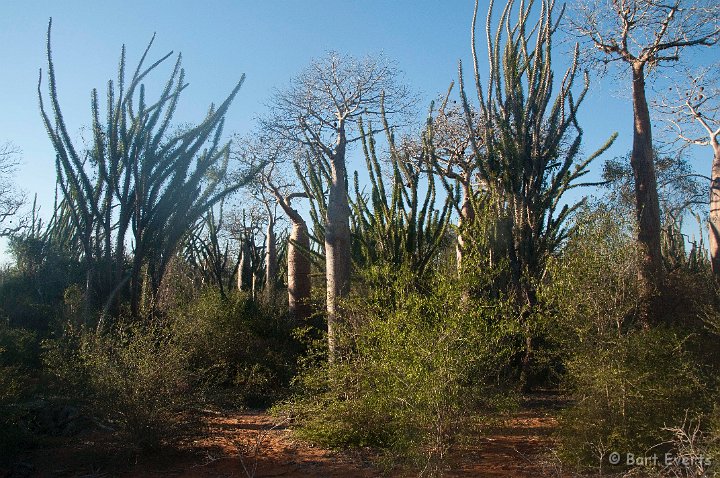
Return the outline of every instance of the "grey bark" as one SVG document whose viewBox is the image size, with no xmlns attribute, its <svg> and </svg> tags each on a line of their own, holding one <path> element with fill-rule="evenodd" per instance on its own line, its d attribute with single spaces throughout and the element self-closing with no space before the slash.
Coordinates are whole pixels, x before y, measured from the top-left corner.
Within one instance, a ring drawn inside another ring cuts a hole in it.
<svg viewBox="0 0 720 478">
<path fill-rule="evenodd" d="M 348 181 L 345 161 L 346 143 L 344 120 L 340 119 L 336 144 L 330 159 L 331 175 L 328 198 L 327 214 L 325 228 L 326 281 L 327 289 L 327 312 L 329 356 L 332 361 L 336 353 L 336 334 L 338 323 L 340 319 L 340 300 L 348 294 L 350 286 L 351 258 L 350 227 L 350 209 L 348 199 Z"/>
<path fill-rule="evenodd" d="M 269 217 L 266 233 L 265 262 L 265 283 L 266 293 L 269 300 L 274 299 L 277 283 L 277 271 L 278 271 L 275 226 L 275 222 L 271 214 Z"/>
<path fill-rule="evenodd" d="M 248 291 L 252 290 L 253 280 L 251 246 L 250 240 L 247 238 L 243 238 L 241 248 L 241 256 L 238 268 L 238 290 Z"/>
</svg>

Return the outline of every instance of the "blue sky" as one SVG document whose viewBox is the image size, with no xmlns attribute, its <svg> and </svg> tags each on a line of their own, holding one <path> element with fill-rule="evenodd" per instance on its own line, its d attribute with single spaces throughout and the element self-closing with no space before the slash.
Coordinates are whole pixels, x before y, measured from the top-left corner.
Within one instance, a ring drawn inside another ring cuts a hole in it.
<svg viewBox="0 0 720 478">
<path fill-rule="evenodd" d="M 193 121 L 202 117 L 211 101 L 221 101 L 244 72 L 248 78 L 227 116 L 226 133 L 249 131 L 254 117 L 261 115 L 274 88 L 281 88 L 313 58 L 332 50 L 357 55 L 381 52 L 398 63 L 407 84 L 421 96 L 419 112 L 424 113 L 431 99 L 445 92 L 450 82 L 456 78 L 459 58 L 470 67 L 470 26 L 473 4 L 470 0 L 334 0 L 279 1 L 221 0 L 208 2 L 129 0 L 121 2 L 66 0 L 7 0 L 0 4 L 0 143 L 10 141 L 22 151 L 22 163 L 16 183 L 32 197 L 36 192 L 46 214 L 51 207 L 55 180 L 54 153 L 40 120 L 36 90 L 39 68 L 45 69 L 45 35 L 49 16 L 53 18 L 53 50 L 60 100 L 69 130 L 79 135 L 90 119 L 90 90 L 96 86 L 103 96 L 107 80 L 115 77 L 121 45 L 126 44 L 129 64 L 133 66 L 155 31 L 154 59 L 171 50 L 181 52 L 189 86 L 180 102 L 177 121 Z M 595 75 L 580 120 L 585 132 L 585 148 L 588 153 L 600 146 L 616 129 L 621 136 L 605 158 L 625 154 L 631 145 L 632 131 L 631 105 L 625 88 L 613 77 L 603 81 Z M 557 55 L 556 70 L 564 69 L 567 55 Z M 710 169 L 700 158 L 699 170 Z"/>
</svg>

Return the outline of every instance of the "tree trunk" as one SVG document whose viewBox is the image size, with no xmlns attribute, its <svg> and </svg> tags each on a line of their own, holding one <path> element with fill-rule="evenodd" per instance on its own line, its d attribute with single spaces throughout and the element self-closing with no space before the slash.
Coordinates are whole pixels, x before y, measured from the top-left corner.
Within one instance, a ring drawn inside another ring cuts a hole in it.
<svg viewBox="0 0 720 478">
<path fill-rule="evenodd" d="M 709 232 L 709 244 L 712 270 L 715 277 L 720 279 L 720 145 L 716 139 L 712 137 L 711 142 L 714 154 L 711 173 L 710 199 Z"/>
<path fill-rule="evenodd" d="M 302 323 L 311 316 L 311 263 L 306 251 L 310 251 L 310 240 L 306 223 L 298 211 L 291 206 L 292 197 L 307 197 L 305 193 L 297 194 L 291 194 L 284 197 L 274 186 L 269 185 L 278 203 L 291 221 L 292 225 L 291 234 L 288 243 L 288 266 L 287 270 L 288 288 L 288 305 L 290 318 L 297 323 Z"/>
<path fill-rule="evenodd" d="M 252 263 L 249 239 L 245 238 L 242 240 L 241 253 L 241 257 L 238 268 L 238 290 L 247 291 L 251 290 L 253 280 Z"/>
<path fill-rule="evenodd" d="M 652 143 L 651 122 L 645 92 L 644 63 L 632 64 L 634 125 L 633 146 L 631 156 L 631 165 L 634 173 L 636 202 L 636 212 L 638 224 L 637 238 L 640 247 L 641 259 L 639 274 L 641 297 L 641 320 L 646 327 L 650 321 L 652 299 L 656 295 L 664 274 L 661 252 L 661 231 L 660 212 L 654 163 Z"/>
<path fill-rule="evenodd" d="M 288 302 L 290 317 L 295 321 L 299 323 L 304 321 L 310 317 L 311 311 L 310 305 L 311 293 L 311 264 L 309 259 L 306 254 L 302 249 L 309 250 L 310 246 L 310 241 L 307 229 L 307 224 L 303 221 L 293 221 L 291 234 L 288 246 Z"/>
<path fill-rule="evenodd" d="M 272 301 L 275 295 L 277 276 L 277 258 L 276 237 L 274 227 L 275 223 L 271 216 L 269 220 L 266 233 L 265 280 L 266 293 L 268 300 Z"/>
<path fill-rule="evenodd" d="M 329 358 L 333 362 L 336 351 L 336 329 L 339 318 L 339 300 L 348 294 L 350 283 L 351 259 L 350 228 L 349 224 L 350 212 L 347 189 L 347 174 L 345 160 L 346 141 L 344 127 L 340 121 L 336 146 L 330 159 L 331 173 L 331 182 L 329 186 L 325 235 L 328 334 Z"/>
<path fill-rule="evenodd" d="M 468 232 L 463 230 L 463 227 L 473 223 L 475 213 L 473 209 L 470 195 L 472 194 L 469 185 L 465 184 L 463 187 L 463 203 L 460 212 L 460 217 L 458 221 L 458 234 L 456 248 L 456 257 L 458 274 L 461 274 L 463 265 L 463 257 L 465 253 L 467 240 L 466 239 Z"/>
</svg>

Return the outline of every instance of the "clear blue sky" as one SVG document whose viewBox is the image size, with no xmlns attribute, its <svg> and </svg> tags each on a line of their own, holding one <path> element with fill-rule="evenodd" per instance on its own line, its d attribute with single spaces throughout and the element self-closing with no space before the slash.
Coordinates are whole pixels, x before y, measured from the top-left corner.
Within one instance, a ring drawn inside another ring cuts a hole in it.
<svg viewBox="0 0 720 478">
<path fill-rule="evenodd" d="M 130 0 L 119 2 L 67 0 L 17 1 L 7 0 L 0 4 L 0 143 L 10 141 L 21 149 L 23 162 L 16 181 L 31 196 L 37 193 L 46 215 L 51 207 L 55 181 L 54 154 L 39 117 L 36 88 L 39 68 L 45 69 L 45 35 L 49 16 L 53 18 L 53 49 L 60 100 L 70 132 L 78 134 L 90 121 L 90 90 L 97 86 L 102 96 L 108 79 L 115 78 L 120 46 L 126 44 L 129 64 L 133 67 L 153 33 L 157 32 L 153 59 L 171 50 L 182 53 L 189 87 L 181 100 L 177 121 L 192 121 L 201 118 L 210 102 L 222 100 L 243 73 L 248 75 L 244 86 L 228 114 L 225 131 L 244 133 L 251 127 L 253 118 L 262 113 L 273 88 L 281 88 L 313 58 L 331 50 L 358 55 L 381 52 L 398 63 L 408 85 L 421 95 L 420 112 L 425 112 L 430 100 L 443 92 L 456 77 L 459 58 L 470 67 L 470 25 L 473 5 L 471 0 L 310 0 L 300 1 L 222 0 L 205 2 Z M 615 129 L 621 134 L 616 144 L 607 154 L 607 158 L 626 153 L 631 143 L 632 121 L 629 97 L 616 83 L 595 78 L 581 117 L 586 152 L 596 149 Z M 558 55 L 556 69 L 564 68 L 563 57 Z M 710 168 L 701 160 L 699 170 Z"/>
</svg>

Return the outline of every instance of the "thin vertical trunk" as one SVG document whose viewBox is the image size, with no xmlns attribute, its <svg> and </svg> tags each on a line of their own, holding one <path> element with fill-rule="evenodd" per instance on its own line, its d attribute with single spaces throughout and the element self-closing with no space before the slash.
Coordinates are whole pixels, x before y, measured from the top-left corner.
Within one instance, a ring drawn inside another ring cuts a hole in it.
<svg viewBox="0 0 720 478">
<path fill-rule="evenodd" d="M 712 270 L 715 277 L 720 279 L 720 145 L 716 139 L 712 137 L 711 142 L 714 154 L 711 172 L 710 196 L 709 233 L 709 244 Z"/>
<path fill-rule="evenodd" d="M 463 203 L 460 212 L 460 217 L 458 221 L 458 234 L 456 248 L 457 269 L 459 274 L 462 274 L 463 260 L 466 250 L 467 236 L 468 232 L 463 230 L 463 226 L 466 226 L 474 221 L 475 213 L 472 206 L 471 197 L 471 192 L 469 184 L 463 184 Z"/>
<path fill-rule="evenodd" d="M 328 336 L 329 358 L 333 362 L 336 352 L 336 331 L 340 309 L 339 300 L 348 295 L 350 283 L 351 259 L 350 228 L 349 224 L 350 212 L 347 189 L 347 174 L 345 160 L 346 140 L 344 126 L 340 120 L 337 142 L 330 159 L 331 173 L 331 181 L 329 188 L 325 234 Z"/>
<path fill-rule="evenodd" d="M 274 228 L 275 222 L 271 215 L 268 224 L 266 234 L 266 245 L 265 250 L 266 254 L 265 275 L 265 287 L 268 300 L 273 300 L 275 293 L 277 278 L 277 257 L 276 236 Z"/>
<path fill-rule="evenodd" d="M 242 241 L 241 252 L 241 256 L 238 268 L 238 290 L 247 291 L 251 290 L 253 281 L 252 264 L 250 246 L 251 248 L 250 242 L 248 238 L 244 238 Z"/>
<path fill-rule="evenodd" d="M 641 249 L 641 261 L 639 275 L 642 307 L 640 319 L 646 327 L 650 320 L 652 299 L 656 295 L 663 278 L 663 268 L 661 252 L 661 233 L 660 212 L 654 163 L 652 143 L 651 122 L 645 92 L 644 63 L 632 64 L 634 125 L 633 146 L 631 156 L 631 164 L 634 174 L 635 182 L 636 210 L 638 226 L 638 242 Z"/>
</svg>

